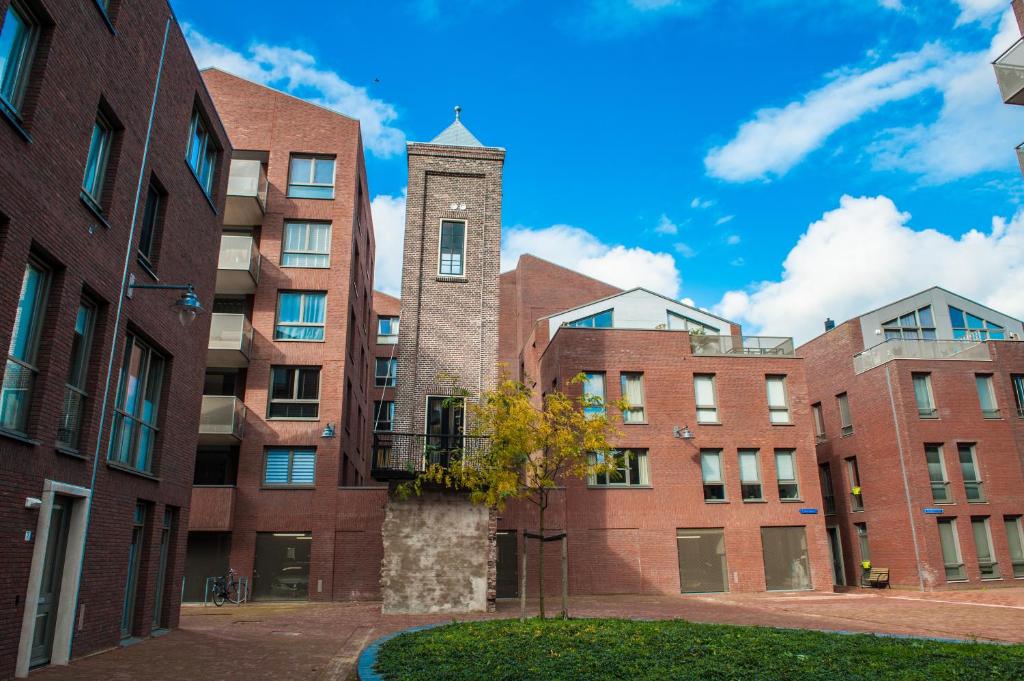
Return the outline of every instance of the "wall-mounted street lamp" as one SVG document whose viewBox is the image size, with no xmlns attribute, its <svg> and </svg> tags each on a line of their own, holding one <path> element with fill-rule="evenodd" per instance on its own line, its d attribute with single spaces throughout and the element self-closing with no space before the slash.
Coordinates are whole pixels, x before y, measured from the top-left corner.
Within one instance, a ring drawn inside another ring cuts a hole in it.
<svg viewBox="0 0 1024 681">
<path fill-rule="evenodd" d="M 184 291 L 180 296 L 170 307 L 177 312 L 179 320 L 183 327 L 189 326 L 204 309 L 201 304 L 192 284 L 136 284 L 134 274 L 129 274 L 129 281 L 126 295 L 129 299 L 133 297 L 133 289 L 179 290 Z"/>
<path fill-rule="evenodd" d="M 325 426 L 322 432 L 321 437 L 327 439 L 334 438 L 336 433 L 334 424 L 330 422 L 325 425 Z"/>
<path fill-rule="evenodd" d="M 694 439 L 695 435 L 689 428 L 686 424 L 681 430 L 678 426 L 674 426 L 673 434 L 677 439 L 690 440 Z"/>
</svg>

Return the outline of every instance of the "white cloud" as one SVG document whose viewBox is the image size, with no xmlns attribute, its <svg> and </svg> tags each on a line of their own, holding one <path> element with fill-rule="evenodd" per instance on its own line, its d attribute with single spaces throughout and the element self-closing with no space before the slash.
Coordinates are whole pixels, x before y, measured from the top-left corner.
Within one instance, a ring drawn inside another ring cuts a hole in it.
<svg viewBox="0 0 1024 681">
<path fill-rule="evenodd" d="M 371 200 L 371 212 L 374 226 L 375 244 L 375 266 L 374 289 L 399 297 L 401 290 L 402 263 L 406 207 L 406 196 L 404 190 L 401 196 L 378 195 Z"/>
<path fill-rule="evenodd" d="M 539 229 L 518 226 L 504 229 L 501 257 L 502 271 L 514 268 L 520 255 L 531 254 L 577 271 L 621 288 L 643 287 L 671 297 L 677 297 L 682 279 L 671 254 L 653 252 L 642 248 L 607 244 L 585 230 L 564 224 Z"/>
<path fill-rule="evenodd" d="M 695 209 L 704 210 L 709 208 L 715 205 L 715 201 L 711 199 L 702 199 L 699 197 L 695 197 L 691 200 L 690 207 Z"/>
<path fill-rule="evenodd" d="M 880 6 L 884 8 L 898 11 L 902 11 L 904 8 L 902 0 L 878 0 Z"/>
<path fill-rule="evenodd" d="M 688 297 L 685 297 L 680 300 L 680 302 L 691 307 L 696 307 L 696 303 L 693 299 Z"/>
<path fill-rule="evenodd" d="M 655 226 L 654 231 L 659 234 L 668 235 L 674 235 L 678 233 L 678 226 L 668 218 L 667 214 L 662 214 L 657 225 Z"/>
<path fill-rule="evenodd" d="M 732 221 L 736 217 L 733 215 L 727 215 L 723 216 L 716 220 L 716 226 L 724 225 Z"/>
<path fill-rule="evenodd" d="M 737 257 L 730 261 L 730 265 L 734 267 L 741 267 L 745 265 L 745 259 L 742 257 Z"/>
<path fill-rule="evenodd" d="M 682 256 L 686 258 L 690 258 L 695 257 L 697 253 L 692 247 L 687 244 L 683 242 L 678 242 L 673 245 L 675 251 Z"/>
<path fill-rule="evenodd" d="M 199 68 L 215 67 L 253 81 L 280 88 L 292 93 L 301 92 L 304 99 L 359 120 L 365 146 L 374 155 L 384 158 L 400 153 L 404 148 L 405 136 L 401 130 L 391 125 L 398 116 L 394 107 L 388 103 L 370 96 L 365 88 L 350 84 L 334 71 L 317 65 L 315 56 L 301 50 L 261 43 L 252 43 L 244 54 L 206 37 L 186 22 L 183 31 Z"/>
<path fill-rule="evenodd" d="M 730 234 L 726 239 L 726 243 L 729 245 L 738 245 L 741 241 L 741 237 L 736 234 Z"/>
<path fill-rule="evenodd" d="M 747 333 L 794 336 L 799 344 L 821 333 L 826 316 L 842 321 L 937 284 L 1011 315 L 1024 316 L 1024 210 L 1008 221 L 997 216 L 987 232 L 972 230 L 956 238 L 930 229 L 917 230 L 909 226 L 910 214 L 899 211 L 893 201 L 886 196 L 856 198 L 844 195 L 838 208 L 824 214 L 820 220 L 810 225 L 786 257 L 779 280 L 758 282 L 748 289 L 728 291 L 714 309 L 719 315 L 745 323 Z"/>
<path fill-rule="evenodd" d="M 960 8 L 961 12 L 956 22 L 958 26 L 976 21 L 986 20 L 991 18 L 1006 8 L 1008 4 L 1008 0 L 953 0 Z"/>
</svg>

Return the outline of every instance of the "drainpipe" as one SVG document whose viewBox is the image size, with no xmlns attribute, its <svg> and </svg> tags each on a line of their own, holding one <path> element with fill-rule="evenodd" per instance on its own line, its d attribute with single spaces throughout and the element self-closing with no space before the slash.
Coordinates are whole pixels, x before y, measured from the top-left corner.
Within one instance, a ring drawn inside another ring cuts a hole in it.
<svg viewBox="0 0 1024 681">
<path fill-rule="evenodd" d="M 157 101 L 164 64 L 169 33 L 172 21 L 169 16 L 166 22 L 159 64 L 151 104 L 142 158 L 140 164 L 135 199 L 123 264 L 120 290 L 116 309 L 114 330 L 109 353 L 100 410 L 100 418 L 95 447 L 89 488 L 92 493 L 86 512 L 82 557 L 79 567 L 80 577 L 75 595 L 74 617 L 72 621 L 72 629 L 69 641 L 68 657 L 70 660 L 74 641 L 82 581 L 81 576 L 84 572 L 85 559 L 88 548 L 88 535 L 91 523 L 92 506 L 95 499 L 95 488 L 109 398 L 114 361 L 120 337 L 119 331 L 128 284 L 128 272 L 131 256 L 142 186 L 148 157 Z"/>
<path fill-rule="evenodd" d="M 890 363 L 885 366 L 885 373 L 890 403 L 896 435 L 896 439 L 903 484 L 914 551 L 920 591 L 925 591 L 922 571 L 921 558 L 916 529 L 916 524 L 905 459 L 898 413 L 895 402 L 893 389 Z"/>
</svg>

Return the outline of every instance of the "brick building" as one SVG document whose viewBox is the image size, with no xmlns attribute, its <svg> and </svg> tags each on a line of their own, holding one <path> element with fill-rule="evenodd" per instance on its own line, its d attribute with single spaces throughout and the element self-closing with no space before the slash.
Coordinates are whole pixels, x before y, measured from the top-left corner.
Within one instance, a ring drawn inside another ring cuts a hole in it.
<svg viewBox="0 0 1024 681">
<path fill-rule="evenodd" d="M 808 393 L 812 403 L 828 533 L 836 584 L 856 585 L 862 577 L 862 561 L 891 570 L 892 585 L 922 590 L 1019 584 L 1024 575 L 1024 346 L 1021 322 L 970 300 L 936 287 L 847 321 L 798 348 L 807 365 Z"/>
<path fill-rule="evenodd" d="M 197 299 L 208 310 L 213 303 L 216 250 L 225 198 L 230 144 L 169 6 L 161 0 L 118 3 L 0 0 L 0 337 L 7 354 L 0 397 L 0 597 L 0 677 L 25 676 L 31 667 L 59 663 L 176 625 L 187 516 L 202 383 L 202 359 L 211 320 L 205 313 L 183 330 L 178 312 L 188 321 Z M 153 285 L 181 287 L 173 290 L 146 289 Z"/>
<path fill-rule="evenodd" d="M 229 566 L 249 579 L 252 599 L 340 599 L 377 597 L 380 554 L 379 528 L 384 492 L 365 487 L 372 426 L 371 369 L 376 339 L 370 336 L 374 238 L 358 121 L 216 69 L 202 73 L 235 149 L 231 165 L 204 386 L 189 530 L 185 600 L 203 600 L 206 578 L 225 574 Z"/>
</svg>

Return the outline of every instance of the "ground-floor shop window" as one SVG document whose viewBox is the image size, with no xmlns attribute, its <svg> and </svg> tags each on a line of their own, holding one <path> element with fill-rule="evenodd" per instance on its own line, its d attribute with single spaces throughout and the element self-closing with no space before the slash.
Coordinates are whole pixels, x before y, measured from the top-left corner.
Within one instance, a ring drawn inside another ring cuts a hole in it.
<svg viewBox="0 0 1024 681">
<path fill-rule="evenodd" d="M 253 578 L 253 599 L 274 600 L 308 600 L 310 549 L 312 536 L 310 532 L 276 532 L 274 533 L 257 533 Z"/>
<path fill-rule="evenodd" d="M 778 591 L 808 590 L 812 588 L 808 557 L 806 527 L 765 527 L 761 529 L 766 585 L 767 590 Z"/>
<path fill-rule="evenodd" d="M 724 537 L 724 530 L 720 528 L 710 529 L 678 529 L 677 536 L 681 592 L 687 593 L 728 592 L 728 575 Z"/>
</svg>

